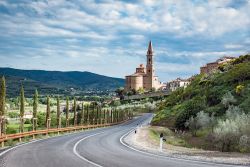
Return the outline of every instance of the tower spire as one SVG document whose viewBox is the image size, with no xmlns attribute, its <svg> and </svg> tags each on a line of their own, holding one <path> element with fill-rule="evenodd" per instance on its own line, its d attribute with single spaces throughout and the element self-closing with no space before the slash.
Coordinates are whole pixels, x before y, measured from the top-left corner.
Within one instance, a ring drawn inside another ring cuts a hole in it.
<svg viewBox="0 0 250 167">
<path fill-rule="evenodd" d="M 151 39 L 149 42 L 148 48 L 147 55 L 153 55 L 153 49 Z"/>
</svg>

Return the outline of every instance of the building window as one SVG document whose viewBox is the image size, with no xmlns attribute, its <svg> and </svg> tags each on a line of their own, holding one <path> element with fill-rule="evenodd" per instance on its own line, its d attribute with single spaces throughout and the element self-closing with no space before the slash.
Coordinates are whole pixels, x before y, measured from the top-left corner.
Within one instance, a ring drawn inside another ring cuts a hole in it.
<svg viewBox="0 0 250 167">
<path fill-rule="evenodd" d="M 147 71 L 150 72 L 150 70 Z"/>
</svg>

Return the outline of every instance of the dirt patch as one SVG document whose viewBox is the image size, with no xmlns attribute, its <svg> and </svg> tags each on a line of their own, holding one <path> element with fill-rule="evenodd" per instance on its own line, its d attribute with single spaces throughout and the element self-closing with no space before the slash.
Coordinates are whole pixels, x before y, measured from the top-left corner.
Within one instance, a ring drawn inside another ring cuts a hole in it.
<svg viewBox="0 0 250 167">
<path fill-rule="evenodd" d="M 152 136 L 150 129 L 152 127 L 146 126 L 147 127 L 143 127 L 137 128 L 137 133 L 131 133 L 125 138 L 125 142 L 132 146 L 137 148 L 138 149 L 157 154 L 163 154 L 165 155 L 174 157 L 198 160 L 214 162 L 222 163 L 237 164 L 246 165 L 250 165 L 250 154 L 236 153 L 227 153 L 216 151 L 209 151 L 201 149 L 184 147 L 171 145 L 171 144 L 164 143 L 163 146 L 163 151 L 161 152 L 159 148 L 159 145 L 160 141 L 156 138 Z M 154 127 L 155 128 L 161 128 L 159 127 Z M 167 136 L 166 139 L 168 140 Z"/>
</svg>

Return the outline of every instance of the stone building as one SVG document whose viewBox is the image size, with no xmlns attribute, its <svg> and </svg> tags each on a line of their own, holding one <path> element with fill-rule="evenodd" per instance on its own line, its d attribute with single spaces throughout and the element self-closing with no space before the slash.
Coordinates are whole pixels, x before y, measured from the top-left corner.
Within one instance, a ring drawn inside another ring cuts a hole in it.
<svg viewBox="0 0 250 167">
<path fill-rule="evenodd" d="M 219 65 L 222 64 L 226 63 L 236 58 L 234 57 L 225 56 L 220 58 L 214 62 L 208 63 L 204 66 L 200 67 L 200 74 L 208 74 L 216 70 L 217 68 L 218 70 Z"/>
<path fill-rule="evenodd" d="M 174 80 L 167 83 L 166 89 L 172 91 L 174 91 L 179 88 L 182 87 L 186 88 L 191 82 L 192 78 L 186 79 L 184 79 L 178 78 Z"/>
<path fill-rule="evenodd" d="M 142 88 L 147 91 L 154 89 L 158 90 L 159 89 L 163 86 L 162 85 L 159 81 L 157 76 L 155 76 L 154 63 L 153 57 L 154 58 L 152 43 L 150 40 L 148 47 L 147 56 L 146 54 L 147 59 L 147 63 L 145 68 L 143 64 L 138 65 L 140 66 L 138 68 L 137 66 L 135 73 L 131 75 L 126 76 L 126 81 L 125 90 L 128 91 L 133 89 L 136 90 Z"/>
</svg>

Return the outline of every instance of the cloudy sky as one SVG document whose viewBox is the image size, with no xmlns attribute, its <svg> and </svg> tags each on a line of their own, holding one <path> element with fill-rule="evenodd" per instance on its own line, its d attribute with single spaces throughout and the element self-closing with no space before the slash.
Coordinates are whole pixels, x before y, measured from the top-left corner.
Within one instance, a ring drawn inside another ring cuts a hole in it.
<svg viewBox="0 0 250 167">
<path fill-rule="evenodd" d="M 152 0 L 130 0 L 126 1 L 104 0 L 51 0 L 47 1 L 15 0 L 0 0 L 0 66 L 24 69 L 36 69 L 70 71 L 89 71 L 105 75 L 122 78 L 126 75 L 134 72 L 136 66 L 141 63 L 145 63 L 145 58 L 148 42 L 152 39 L 155 55 L 155 64 L 156 72 L 161 81 L 165 82 L 178 77 L 187 77 L 199 72 L 199 67 L 207 62 L 216 60 L 218 58 L 225 55 L 236 56 L 250 52 L 250 0 Z"/>
</svg>

